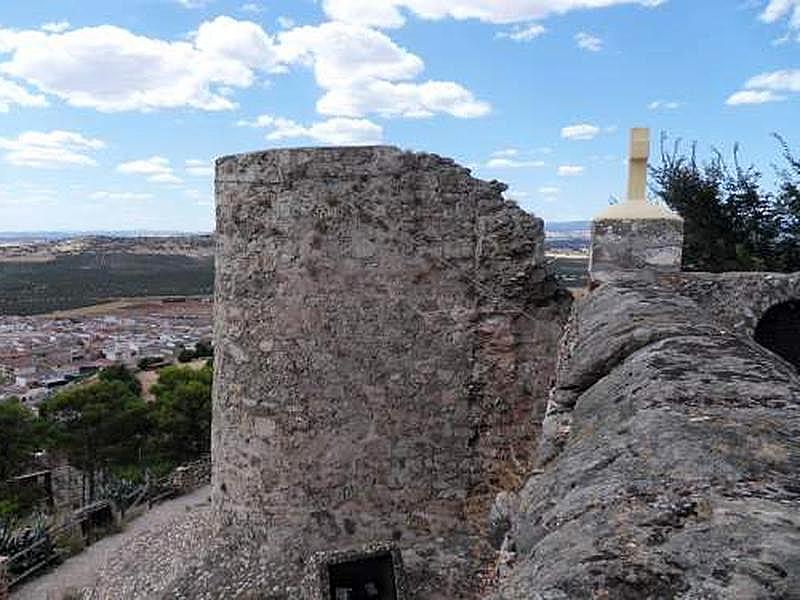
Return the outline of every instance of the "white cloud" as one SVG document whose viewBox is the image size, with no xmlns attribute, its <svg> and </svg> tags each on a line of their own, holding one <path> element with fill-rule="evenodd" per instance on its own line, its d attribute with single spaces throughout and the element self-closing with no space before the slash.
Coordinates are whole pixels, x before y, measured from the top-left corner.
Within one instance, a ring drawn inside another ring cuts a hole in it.
<svg viewBox="0 0 800 600">
<path fill-rule="evenodd" d="M 538 160 L 519 160 L 511 158 L 506 158 L 499 157 L 495 158 L 491 158 L 486 164 L 485 167 L 492 169 L 512 169 L 533 168 L 537 168 L 545 166 L 546 162 Z"/>
<path fill-rule="evenodd" d="M 158 156 L 154 156 L 146 159 L 131 161 L 118 165 L 117 170 L 122 173 L 126 174 L 149 175 L 165 173 L 172 173 L 172 168 L 169 159 Z"/>
<path fill-rule="evenodd" d="M 552 196 L 559 195 L 561 191 L 560 187 L 552 186 L 547 186 L 539 188 L 539 193 L 546 196 Z"/>
<path fill-rule="evenodd" d="M 519 150 L 515 148 L 506 148 L 508 149 L 503 149 L 492 152 L 491 156 L 492 158 L 513 157 L 519 155 Z"/>
<path fill-rule="evenodd" d="M 279 16 L 276 20 L 279 26 L 283 29 L 291 29 L 295 27 L 296 23 L 292 18 L 284 16 Z"/>
<path fill-rule="evenodd" d="M 316 26 L 299 27 L 279 34 L 280 45 L 279 50 L 282 61 L 286 63 L 304 62 L 313 68 L 317 83 L 325 89 L 340 88 L 368 79 L 379 79 L 389 81 L 411 80 L 424 70 L 424 63 L 420 58 L 394 43 L 389 37 L 380 32 L 356 25 L 332 22 Z"/>
<path fill-rule="evenodd" d="M 272 127 L 273 124 L 277 119 L 271 115 L 265 114 L 257 117 L 253 120 L 241 119 L 235 124 L 240 127 L 263 128 L 267 128 Z"/>
<path fill-rule="evenodd" d="M 421 18 L 431 20 L 450 18 L 461 20 L 474 19 L 491 23 L 502 24 L 528 22 L 581 9 L 599 8 L 617 5 L 634 4 L 651 7 L 661 5 L 667 0 L 465 0 L 323 0 L 323 7 L 327 15 L 334 20 L 380 27 L 401 27 L 406 21 L 402 10 L 407 10 Z"/>
<path fill-rule="evenodd" d="M 168 41 L 137 35 L 119 27 L 105 25 L 54 33 L 31 30 L 18 31 L 0 28 L 0 54 L 11 54 L 7 61 L 0 64 L 0 72 L 25 81 L 46 93 L 55 95 L 74 106 L 94 108 L 101 111 L 150 110 L 164 108 L 191 107 L 208 111 L 232 109 L 237 105 L 217 90 L 222 86 L 244 88 L 252 86 L 258 72 L 271 72 L 279 67 L 272 39 L 255 23 L 220 17 L 214 20 L 202 23 L 192 41 Z"/>
<path fill-rule="evenodd" d="M 97 191 L 89 195 L 89 199 L 98 200 L 125 201 L 135 201 L 146 200 L 154 198 L 154 195 L 150 193 L 146 193 L 123 191 Z"/>
<path fill-rule="evenodd" d="M 68 21 L 60 21 L 58 22 L 51 22 L 45 23 L 41 25 L 40 29 L 46 32 L 53 33 L 61 33 L 69 29 L 71 25 Z"/>
<path fill-rule="evenodd" d="M 585 171 L 585 167 L 576 165 L 562 165 L 558 167 L 558 176 L 563 177 L 572 177 L 581 175 Z"/>
<path fill-rule="evenodd" d="M 229 63 L 230 67 L 243 68 L 242 80 L 252 80 L 252 71 L 258 69 L 273 71 L 283 69 L 278 64 L 277 50 L 273 38 L 259 25 L 250 21 L 242 21 L 221 15 L 212 21 L 203 22 L 198 29 L 194 38 L 194 46 L 204 59 L 209 60 L 211 67 L 217 61 L 221 64 Z M 251 70 L 247 74 L 243 70 Z M 228 69 L 223 67 L 223 72 Z"/>
<path fill-rule="evenodd" d="M 213 195 L 208 192 L 190 188 L 183 190 L 183 195 L 186 199 L 191 201 L 196 206 L 207 208 L 211 208 L 214 206 Z"/>
<path fill-rule="evenodd" d="M 530 194 L 526 191 L 514 189 L 508 189 L 504 194 L 505 197 L 510 198 L 516 200 L 524 200 L 530 197 Z"/>
<path fill-rule="evenodd" d="M 508 31 L 498 33 L 496 37 L 510 39 L 519 42 L 525 42 L 530 41 L 542 35 L 547 31 L 545 27 L 537 23 L 534 23 L 523 27 L 517 27 Z"/>
<path fill-rule="evenodd" d="M 0 184 L 0 206 L 21 207 L 28 207 L 32 205 L 46 205 L 55 204 L 59 194 L 56 190 L 25 182 L 10 184 Z"/>
<path fill-rule="evenodd" d="M 738 105 L 759 104 L 782 101 L 787 98 L 784 94 L 800 93 L 800 69 L 789 69 L 763 73 L 749 79 L 745 84 L 744 89 L 733 94 L 727 99 L 726 104 L 734 106 Z"/>
<path fill-rule="evenodd" d="M 105 143 L 98 139 L 88 138 L 78 133 L 59 130 L 48 132 L 27 131 L 14 138 L 0 138 L 0 150 L 4 151 L 3 158 L 6 162 L 19 166 L 24 166 L 38 168 L 59 168 L 69 166 L 94 166 L 98 163 L 88 154 L 92 151 L 96 151 L 105 147 Z"/>
<path fill-rule="evenodd" d="M 45 96 L 32 94 L 21 86 L 11 81 L 0 78 L 0 113 L 5 113 L 9 112 L 12 105 L 16 105 L 26 107 L 47 107 L 48 103 Z"/>
<path fill-rule="evenodd" d="M 648 110 L 674 110 L 680 107 L 682 103 L 675 101 L 655 100 L 648 105 Z"/>
<path fill-rule="evenodd" d="M 484 116 L 492 110 L 488 102 L 478 101 L 470 91 L 456 83 L 444 81 L 429 81 L 422 83 L 393 82 L 371 79 L 367 79 L 351 86 L 335 88 L 325 93 L 317 104 L 317 110 L 320 114 L 332 116 L 362 117 L 370 113 L 375 113 L 385 117 L 427 118 L 437 113 L 442 113 L 461 118 L 474 118 Z"/>
<path fill-rule="evenodd" d="M 323 93 L 317 105 L 321 115 L 357 118 L 371 113 L 391 117 L 427 117 L 440 113 L 470 119 L 487 114 L 492 108 L 466 88 L 452 81 L 415 81 L 425 68 L 422 59 L 394 42 L 382 32 L 355 24 L 332 22 L 286 30 L 273 37 L 256 23 L 223 16 L 202 23 L 188 40 L 168 41 L 134 34 L 122 28 L 106 25 L 52 33 L 35 30 L 20 31 L 0 28 L 0 60 L 7 55 L 0 65 L 0 72 L 23 81 L 74 106 L 107 112 L 188 107 L 209 111 L 236 109 L 235 90 L 253 86 L 261 75 L 287 72 L 290 67 L 299 65 L 311 68 Z"/>
<path fill-rule="evenodd" d="M 790 29 L 800 29 L 800 0 L 770 0 L 768 4 L 760 16 L 761 20 L 767 23 L 774 23 L 788 17 Z"/>
<path fill-rule="evenodd" d="M 785 96 L 778 95 L 771 91 L 767 90 L 743 90 L 733 94 L 726 100 L 726 104 L 731 106 L 748 105 L 762 104 L 786 100 Z"/>
<path fill-rule="evenodd" d="M 492 152 L 489 159 L 483 166 L 490 169 L 512 169 L 539 168 L 547 165 L 543 160 L 525 159 L 521 157 L 521 152 L 516 148 L 504 148 Z"/>
<path fill-rule="evenodd" d="M 175 175 L 169 159 L 159 156 L 154 156 L 146 159 L 136 160 L 123 163 L 117 166 L 117 171 L 124 174 L 145 176 L 148 182 L 157 183 L 179 185 L 184 181 Z"/>
<path fill-rule="evenodd" d="M 601 129 L 596 126 L 584 123 L 568 126 L 561 129 L 561 138 L 572 140 L 592 140 L 600 133 Z"/>
<path fill-rule="evenodd" d="M 331 22 L 316 26 L 304 26 L 280 33 L 278 51 L 281 60 L 287 64 L 302 63 L 312 68 L 317 82 L 324 92 L 317 104 L 317 111 L 324 116 L 358 118 L 372 113 L 387 117 L 421 118 L 441 113 L 461 118 L 475 118 L 487 114 L 492 109 L 488 103 L 476 99 L 472 92 L 457 83 L 448 81 L 412 81 L 424 71 L 424 62 L 419 57 L 398 45 L 381 32 L 354 24 Z"/>
<path fill-rule="evenodd" d="M 302 125 L 292 120 L 268 115 L 262 115 L 253 121 L 240 121 L 238 125 L 269 129 L 266 139 L 274 141 L 289 139 L 306 138 L 325 145 L 355 145 L 376 144 L 381 142 L 384 133 L 380 126 L 365 119 L 333 118 L 307 126 Z"/>
<path fill-rule="evenodd" d="M 793 70 L 783 70 L 765 73 L 756 76 L 750 79 L 746 84 L 746 89 L 765 89 L 778 92 L 783 92 L 800 93 L 800 68 Z"/>
<path fill-rule="evenodd" d="M 214 175 L 214 166 L 207 161 L 193 159 L 185 160 L 185 170 L 189 175 L 199 177 L 210 177 Z"/>
<path fill-rule="evenodd" d="M 209 0 L 176 0 L 179 4 L 186 8 L 191 9 L 200 8 L 208 4 Z"/>
<path fill-rule="evenodd" d="M 598 52 L 602 50 L 604 42 L 601 38 L 595 36 L 585 32 L 579 32 L 575 37 L 575 41 L 579 48 L 592 52 Z"/>
</svg>

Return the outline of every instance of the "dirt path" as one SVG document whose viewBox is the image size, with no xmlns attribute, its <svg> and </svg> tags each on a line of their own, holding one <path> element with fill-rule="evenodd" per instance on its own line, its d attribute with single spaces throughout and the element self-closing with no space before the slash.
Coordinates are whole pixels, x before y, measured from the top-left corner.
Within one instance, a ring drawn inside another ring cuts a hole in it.
<svg viewBox="0 0 800 600">
<path fill-rule="evenodd" d="M 82 553 L 69 559 L 52 571 L 29 582 L 15 589 L 11 595 L 11 600 L 61 600 L 65 597 L 84 589 L 93 587 L 99 574 L 110 558 L 118 554 L 135 538 L 160 531 L 176 519 L 185 519 L 188 512 L 206 512 L 209 506 L 209 488 L 205 487 L 188 495 L 163 503 L 128 524 L 121 533 L 107 537 L 90 546 Z"/>
</svg>

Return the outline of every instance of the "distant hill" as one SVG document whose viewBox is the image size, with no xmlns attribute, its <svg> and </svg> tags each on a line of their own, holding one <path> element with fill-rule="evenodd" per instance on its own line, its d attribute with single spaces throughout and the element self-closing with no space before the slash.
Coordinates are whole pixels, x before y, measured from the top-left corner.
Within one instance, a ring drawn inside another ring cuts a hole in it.
<svg viewBox="0 0 800 600">
<path fill-rule="evenodd" d="M 141 231 L 134 230 L 119 231 L 109 230 L 111 231 L 93 231 L 89 232 L 73 231 L 44 231 L 10 232 L 0 231 L 0 241 L 7 241 L 56 240 L 83 238 L 103 237 L 126 238 L 149 237 L 201 237 L 211 235 L 205 232 L 158 231 L 145 230 Z"/>
<path fill-rule="evenodd" d="M 591 229 L 591 221 L 565 221 L 549 222 L 545 221 L 545 229 L 547 233 L 559 233 L 581 231 L 589 232 Z"/>
<path fill-rule="evenodd" d="M 91 305 L 115 298 L 147 296 L 171 296 L 207 295 L 212 293 L 214 276 L 214 246 L 212 236 L 111 237 L 107 236 L 46 238 L 41 234 L 32 234 L 29 238 L 13 241 L 6 238 L 0 246 L 0 315 L 30 315 Z"/>
</svg>

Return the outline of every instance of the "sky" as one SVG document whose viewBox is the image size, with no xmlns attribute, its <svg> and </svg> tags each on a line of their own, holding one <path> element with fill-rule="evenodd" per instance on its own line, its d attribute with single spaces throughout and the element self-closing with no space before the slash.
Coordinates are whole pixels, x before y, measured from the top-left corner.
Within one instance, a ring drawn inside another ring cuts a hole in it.
<svg viewBox="0 0 800 600">
<path fill-rule="evenodd" d="M 511 186 L 506 196 L 548 221 L 587 220 L 624 195 L 629 127 L 650 126 L 656 155 L 661 134 L 690 143 L 697 140 L 701 157 L 717 148 L 728 154 L 739 142 L 742 159 L 764 169 L 768 181 L 779 150 L 771 134 L 779 131 L 793 148 L 800 149 L 800 0 L 24 0 L 0 0 L 0 231 L 152 230 L 209 231 L 214 228 L 213 161 L 218 156 L 277 147 L 382 143 L 452 157 L 483 179 L 497 179 Z"/>
</svg>

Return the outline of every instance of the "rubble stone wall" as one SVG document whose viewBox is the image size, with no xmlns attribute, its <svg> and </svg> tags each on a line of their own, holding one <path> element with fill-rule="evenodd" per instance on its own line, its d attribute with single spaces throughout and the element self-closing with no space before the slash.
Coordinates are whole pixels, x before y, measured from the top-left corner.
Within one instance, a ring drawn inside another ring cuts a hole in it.
<svg viewBox="0 0 800 600">
<path fill-rule="evenodd" d="M 177 467 L 169 476 L 169 485 L 181 494 L 187 494 L 209 484 L 211 477 L 211 459 L 209 455 L 188 464 Z"/>
<path fill-rule="evenodd" d="M 612 219 L 598 219 L 592 222 L 592 239 L 590 271 L 594 280 L 603 280 L 617 272 L 624 271 L 631 273 L 664 272 L 680 272 L 683 240 L 683 221 L 679 219 Z"/>
<path fill-rule="evenodd" d="M 308 559 L 315 552 L 335 551 L 381 540 L 393 541 L 401 548 L 412 594 L 423 599 L 477 598 L 492 555 L 484 529 L 489 506 L 497 492 L 520 485 L 531 466 L 554 368 L 556 348 L 569 302 L 545 267 L 543 223 L 502 198 L 505 185 L 473 179 L 469 171 L 444 158 L 385 147 L 279 150 L 228 157 L 217 161 L 218 248 L 215 311 L 215 394 L 213 424 L 213 504 L 222 540 L 248 540 L 250 551 L 236 550 L 250 589 L 268 589 L 274 598 L 295 597 Z M 225 576 L 215 576 L 215 590 L 238 589 L 233 566 Z"/>
<path fill-rule="evenodd" d="M 759 321 L 771 307 L 792 300 L 800 300 L 800 274 L 757 273 L 724 273 L 720 274 L 702 273 L 684 273 L 675 282 L 681 294 L 691 297 L 702 307 L 721 325 L 730 331 L 752 336 Z"/>
</svg>

